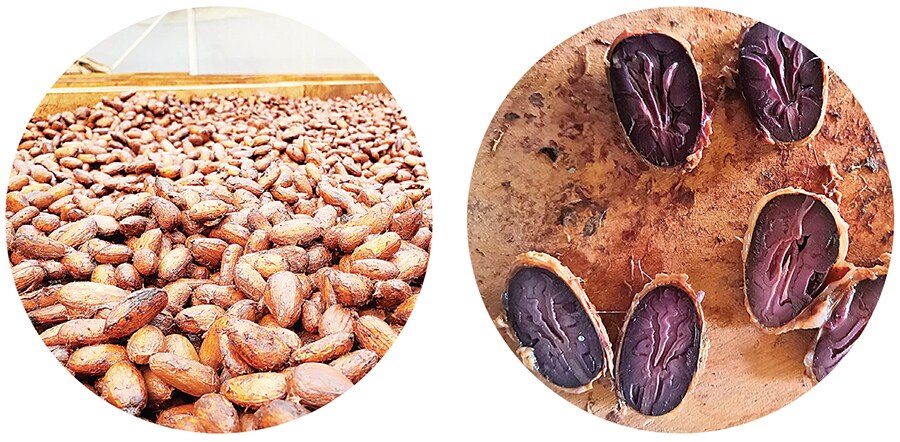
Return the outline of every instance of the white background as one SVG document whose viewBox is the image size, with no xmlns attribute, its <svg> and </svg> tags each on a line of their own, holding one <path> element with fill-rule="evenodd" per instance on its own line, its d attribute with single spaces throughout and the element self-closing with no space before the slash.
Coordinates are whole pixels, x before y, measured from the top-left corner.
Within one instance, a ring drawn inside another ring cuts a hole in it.
<svg viewBox="0 0 900 442">
<path fill-rule="evenodd" d="M 405 5 L 381 0 L 353 4 L 219 1 L 220 5 L 255 7 L 302 21 L 342 43 L 381 77 L 405 110 L 425 152 L 433 185 L 435 230 L 431 262 L 417 310 L 392 350 L 363 382 L 323 410 L 274 429 L 236 436 L 230 440 L 304 440 L 427 440 L 488 439 L 558 440 L 623 438 L 654 441 L 667 436 L 617 426 L 571 406 L 542 385 L 520 365 L 495 330 L 481 302 L 469 263 L 466 226 L 466 204 L 470 173 L 482 137 L 499 104 L 523 73 L 551 48 L 587 26 L 630 10 L 683 3 L 639 1 L 594 2 L 551 1 L 532 6 L 522 2 L 423 2 Z M 80 386 L 55 362 L 34 333 L 16 297 L 8 270 L 0 272 L 0 326 L 4 337 L 0 351 L 0 411 L 8 438 L 49 438 L 151 440 L 195 440 L 198 436 L 157 427 L 118 412 Z M 762 438 L 828 440 L 840 437 L 856 439 L 896 433 L 898 386 L 898 277 L 892 274 L 871 324 L 855 349 L 826 381 L 780 411 L 740 427 L 693 436 L 698 440 L 758 440 Z M 12 154 L 27 120 L 45 92 L 68 64 L 100 41 L 132 23 L 169 10 L 212 4 L 181 1 L 117 2 L 112 5 L 83 0 L 50 6 L 38 1 L 21 2 L 0 16 L 4 94 L 0 110 L 0 170 L 9 170 Z M 728 9 L 772 24 L 809 46 L 835 69 L 866 109 L 881 140 L 892 171 L 900 170 L 900 129 L 897 122 L 898 89 L 897 28 L 893 8 L 859 0 L 834 4 L 781 1 L 732 3 L 705 1 L 688 3 Z M 7 177 L 0 172 L 0 188 L 5 188 Z"/>
<path fill-rule="evenodd" d="M 199 8 L 195 10 L 197 46 L 197 74 L 256 74 L 369 72 L 357 58 L 327 36 L 293 19 L 249 9 L 211 8 Z M 145 72 L 189 72 L 189 55 L 186 10 L 167 13 L 162 20 L 113 72 L 118 73 Z M 127 27 L 87 51 L 88 56 L 112 68 L 117 60 L 157 18 L 153 17 Z"/>
</svg>

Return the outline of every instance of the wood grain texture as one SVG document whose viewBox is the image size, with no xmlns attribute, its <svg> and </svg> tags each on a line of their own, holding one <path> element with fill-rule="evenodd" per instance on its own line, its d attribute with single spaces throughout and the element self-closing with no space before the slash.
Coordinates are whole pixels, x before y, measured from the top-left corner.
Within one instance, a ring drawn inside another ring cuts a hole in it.
<svg viewBox="0 0 900 442">
<path fill-rule="evenodd" d="M 829 100 L 823 128 L 810 142 L 786 149 L 767 144 L 759 137 L 740 92 L 734 86 L 741 30 L 756 21 L 727 12 L 698 8 L 663 8 L 626 14 L 597 24 L 563 42 L 534 65 L 504 100 L 484 137 L 472 176 L 468 208 L 470 256 L 483 300 L 492 317 L 499 315 L 506 276 L 517 254 L 531 250 L 553 254 L 584 280 L 584 288 L 603 319 L 615 343 L 632 296 L 657 272 L 688 273 L 692 287 L 707 293 L 702 304 L 709 325 L 710 352 L 697 387 L 673 413 L 652 419 L 618 408 L 608 378 L 586 394 L 563 394 L 570 402 L 599 416 L 633 427 L 659 431 L 682 432 L 714 430 L 748 422 L 783 407 L 813 386 L 804 375 L 803 358 L 814 336 L 812 329 L 768 336 L 752 325 L 743 304 L 741 243 L 754 202 L 767 193 L 789 185 L 832 195 L 850 226 L 849 262 L 871 266 L 881 253 L 890 251 L 893 238 L 893 206 L 890 181 L 879 142 L 864 112 L 845 84 L 831 71 Z M 610 42 L 627 27 L 633 31 L 657 29 L 687 40 L 702 68 L 701 79 L 705 92 L 715 103 L 711 141 L 696 170 L 688 174 L 650 167 L 626 147 L 625 134 L 618 122 L 607 81 L 606 51 Z M 517 344 L 506 336 L 510 349 Z"/>
<path fill-rule="evenodd" d="M 136 74 L 67 74 L 60 77 L 35 110 L 34 115 L 42 117 L 81 106 L 92 106 L 105 97 L 115 96 L 127 91 L 141 91 L 158 93 L 173 93 L 184 101 L 193 96 L 208 96 L 213 94 L 246 96 L 262 92 L 295 97 L 304 96 L 320 98 L 344 98 L 367 91 L 374 93 L 388 93 L 387 89 L 376 76 L 369 74 L 266 75 L 200 75 L 192 76 L 185 73 L 140 73 Z"/>
</svg>

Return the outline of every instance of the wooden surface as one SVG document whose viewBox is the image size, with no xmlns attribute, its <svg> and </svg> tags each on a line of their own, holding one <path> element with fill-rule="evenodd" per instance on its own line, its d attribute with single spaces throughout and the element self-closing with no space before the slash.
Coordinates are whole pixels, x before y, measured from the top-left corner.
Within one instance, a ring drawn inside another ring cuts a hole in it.
<svg viewBox="0 0 900 442">
<path fill-rule="evenodd" d="M 129 91 L 141 91 L 159 93 L 171 92 L 183 99 L 188 99 L 192 96 L 206 96 L 214 94 L 250 95 L 261 92 L 290 96 L 306 96 L 322 98 L 348 97 L 362 92 L 383 93 L 389 92 L 376 76 L 369 74 L 272 75 L 201 75 L 193 76 L 183 73 L 141 73 L 137 74 L 68 74 L 62 76 L 44 98 L 33 114 L 37 116 L 45 116 L 81 106 L 92 106 L 105 96 L 113 96 Z"/>
<path fill-rule="evenodd" d="M 634 295 L 656 272 L 688 273 L 693 289 L 707 293 L 702 303 L 710 331 L 710 354 L 696 388 L 673 413 L 652 419 L 617 408 L 609 379 L 601 382 L 589 393 L 562 396 L 593 414 L 633 427 L 659 431 L 686 432 L 720 429 L 753 420 L 783 407 L 813 386 L 805 376 L 802 361 L 814 336 L 812 329 L 768 336 L 752 325 L 743 304 L 741 246 L 751 208 L 763 194 L 790 185 L 839 198 L 840 213 L 850 225 L 849 261 L 862 265 L 871 265 L 882 252 L 890 251 L 893 238 L 893 205 L 890 183 L 880 145 L 867 117 L 844 83 L 832 72 L 827 114 L 821 131 L 807 144 L 781 149 L 760 140 L 739 90 L 731 89 L 741 29 L 755 21 L 725 12 L 696 8 L 665 8 L 626 14 L 592 26 L 559 45 L 532 67 L 504 100 L 482 142 L 471 182 L 468 219 L 471 262 L 486 306 L 493 318 L 501 313 L 500 297 L 515 255 L 532 249 L 553 254 L 584 280 L 584 289 L 599 311 L 616 347 L 623 316 Z M 609 44 L 626 27 L 634 31 L 656 28 L 688 40 L 701 67 L 704 90 L 716 102 L 711 140 L 697 169 L 687 174 L 651 168 L 625 147 L 625 135 L 617 120 L 607 83 L 605 54 Z M 506 337 L 511 349 L 518 345 Z M 831 376 L 843 375 L 838 367 Z"/>
</svg>

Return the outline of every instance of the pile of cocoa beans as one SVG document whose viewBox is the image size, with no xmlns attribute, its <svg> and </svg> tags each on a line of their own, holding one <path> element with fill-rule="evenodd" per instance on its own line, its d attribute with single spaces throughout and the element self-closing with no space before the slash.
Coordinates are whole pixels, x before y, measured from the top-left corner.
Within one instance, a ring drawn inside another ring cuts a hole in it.
<svg viewBox="0 0 900 442">
<path fill-rule="evenodd" d="M 415 137 L 395 101 L 388 95 L 361 94 L 345 99 L 293 98 L 269 95 L 204 97 L 185 101 L 172 94 L 127 93 L 96 104 L 30 121 L 17 149 L 6 198 L 6 238 L 14 281 L 25 310 L 44 343 L 78 380 L 115 407 L 163 426 L 201 432 L 237 432 L 273 426 L 296 418 L 325 405 L 358 382 L 386 354 L 413 310 L 427 264 L 431 237 L 431 196 L 425 165 Z"/>
</svg>

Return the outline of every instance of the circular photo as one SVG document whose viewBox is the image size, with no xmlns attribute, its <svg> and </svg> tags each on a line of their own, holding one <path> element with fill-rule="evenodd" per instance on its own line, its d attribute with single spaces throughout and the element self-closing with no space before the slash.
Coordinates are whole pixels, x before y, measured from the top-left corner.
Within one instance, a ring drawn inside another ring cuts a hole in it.
<svg viewBox="0 0 900 442">
<path fill-rule="evenodd" d="M 198 432 L 221 433 L 261 429 L 287 422 L 323 407 L 359 382 L 388 352 L 414 308 L 428 262 L 431 236 L 431 194 L 422 152 L 402 110 L 383 84 L 356 58 L 330 39 L 292 20 L 251 10 L 215 7 L 174 11 L 137 23 L 106 39 L 74 63 L 47 94 L 26 127 L 15 153 L 6 198 L 6 243 L 15 288 L 36 332 L 62 366 L 91 392 L 125 412 L 163 426 Z"/>
<path fill-rule="evenodd" d="M 859 338 L 876 307 L 889 266 L 894 220 L 890 180 L 878 138 L 854 95 L 816 51 L 765 23 L 723 11 L 700 8 L 661 8 L 630 13 L 595 24 L 556 46 L 521 78 L 496 112 L 482 143 L 471 180 L 468 221 L 470 255 L 484 303 L 510 348 L 535 377 L 575 405 L 595 415 L 626 426 L 661 432 L 700 432 L 740 425 L 782 408 L 827 377 Z"/>
</svg>

